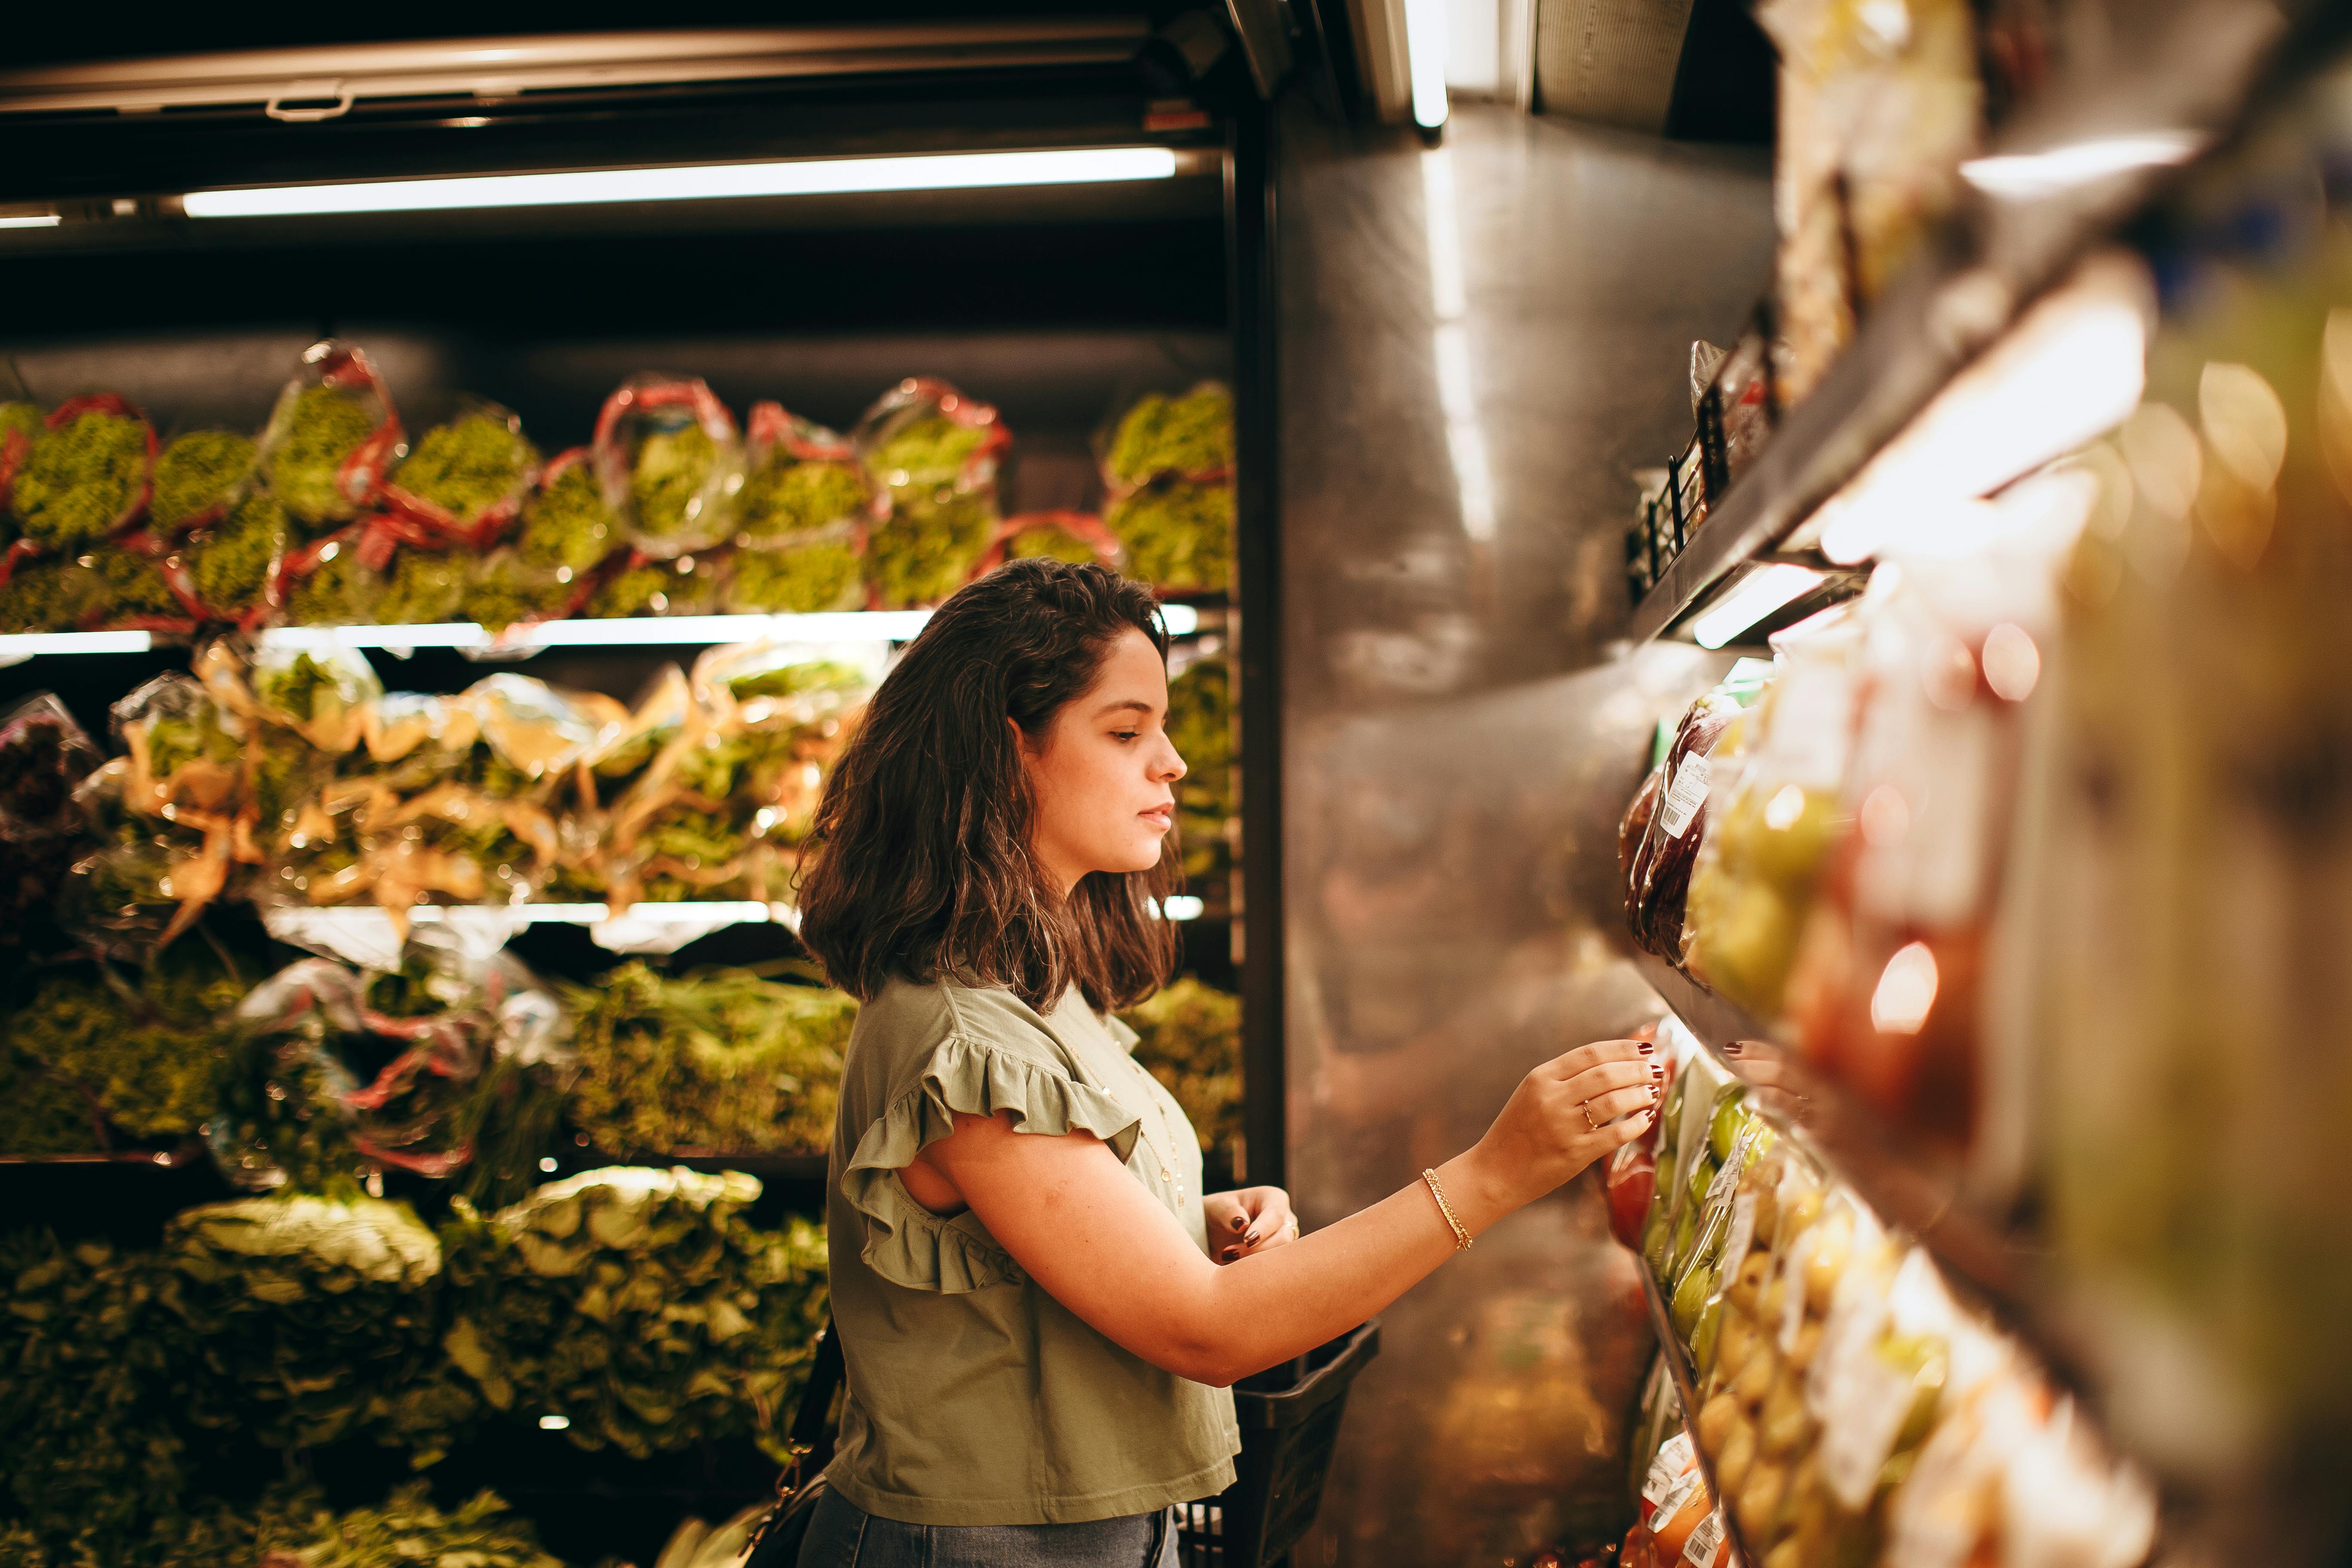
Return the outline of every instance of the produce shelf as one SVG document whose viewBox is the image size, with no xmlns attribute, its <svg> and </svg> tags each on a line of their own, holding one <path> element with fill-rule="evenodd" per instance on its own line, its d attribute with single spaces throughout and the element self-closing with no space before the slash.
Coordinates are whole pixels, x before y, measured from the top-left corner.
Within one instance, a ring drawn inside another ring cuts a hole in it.
<svg viewBox="0 0 2352 1568">
<path fill-rule="evenodd" d="M 1642 975 L 1726 1071 L 1751 1089 L 1750 1104 L 1780 1131 L 1805 1148 L 1890 1225 L 1911 1234 L 1947 1270 L 1989 1300 L 2004 1321 L 2033 1340 L 2028 1300 L 2037 1261 L 2030 1249 L 1971 1205 L 1963 1194 L 1960 1170 L 1925 1159 L 1839 1084 L 1809 1068 L 1800 1056 L 1735 1005 L 1656 956 L 1643 952 L 1635 960 Z"/>
<path fill-rule="evenodd" d="M 1683 1412 L 1683 1424 L 1711 1498 L 1722 1515 L 1734 1566 L 1758 1564 L 1761 1560 L 1749 1552 L 1729 1505 L 1717 1481 L 1712 1458 L 1698 1438 L 1696 1424 L 1701 1402 L 1701 1390 L 1685 1350 L 1674 1331 L 1667 1303 L 1645 1259 L 1636 1261 L 1643 1290 L 1660 1350 L 1675 1383 Z"/>
</svg>

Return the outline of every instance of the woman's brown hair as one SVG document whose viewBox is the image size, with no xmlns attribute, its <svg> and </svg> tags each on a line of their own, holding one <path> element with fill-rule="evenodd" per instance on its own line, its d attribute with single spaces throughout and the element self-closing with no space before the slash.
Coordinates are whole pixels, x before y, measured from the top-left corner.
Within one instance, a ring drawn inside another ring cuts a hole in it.
<svg viewBox="0 0 2352 1568">
<path fill-rule="evenodd" d="M 1044 1013 L 1075 984 L 1095 1009 L 1131 1006 L 1165 983 L 1179 954 L 1175 930 L 1150 909 L 1176 885 L 1177 848 L 1171 833 L 1155 868 L 1129 874 L 1088 873 L 1064 900 L 1031 852 L 1033 799 L 1010 718 L 1024 736 L 1041 740 L 1058 710 L 1094 685 L 1108 648 L 1129 628 L 1143 632 L 1165 658 L 1168 639 L 1150 592 L 1102 566 L 1034 558 L 1013 562 L 959 591 L 940 608 L 880 686 L 825 787 L 810 843 L 814 857 L 801 883 L 802 938 L 839 988 L 869 1001 L 893 974 L 927 984 L 944 972 L 974 985 L 1005 987 Z"/>
</svg>

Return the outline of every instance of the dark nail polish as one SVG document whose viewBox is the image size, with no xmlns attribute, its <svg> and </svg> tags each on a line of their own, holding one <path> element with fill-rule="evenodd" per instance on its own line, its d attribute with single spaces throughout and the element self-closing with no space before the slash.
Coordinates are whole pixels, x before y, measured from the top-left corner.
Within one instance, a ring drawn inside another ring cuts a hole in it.
<svg viewBox="0 0 2352 1568">
<path fill-rule="evenodd" d="M 1742 1054 L 1742 1046 L 1740 1042 L 1733 1041 L 1725 1043 L 1721 1047 L 1721 1054 L 1727 1057 L 1736 1058 Z"/>
<path fill-rule="evenodd" d="M 1663 1066 L 1653 1063 L 1650 1070 L 1652 1079 L 1655 1080 L 1662 1080 L 1664 1077 Z"/>
<path fill-rule="evenodd" d="M 1654 1054 L 1655 1048 L 1654 1042 L 1647 1041 L 1637 1041 L 1639 1051 L 1644 1055 Z"/>
<path fill-rule="evenodd" d="M 1650 1090 L 1650 1097 L 1654 1103 L 1662 1099 L 1664 1089 L 1660 1087 L 1654 1085 Z"/>
</svg>

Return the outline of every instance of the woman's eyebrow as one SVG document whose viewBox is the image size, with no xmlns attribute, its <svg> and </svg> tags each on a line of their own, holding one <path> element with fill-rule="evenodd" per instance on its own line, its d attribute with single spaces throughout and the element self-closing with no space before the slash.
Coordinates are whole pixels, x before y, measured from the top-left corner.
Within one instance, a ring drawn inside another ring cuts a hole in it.
<svg viewBox="0 0 2352 1568">
<path fill-rule="evenodd" d="M 1129 710 L 1149 715 L 1156 710 L 1154 705 L 1140 700 L 1127 700 L 1105 704 L 1097 710 L 1097 716 L 1100 717 L 1124 710 Z"/>
</svg>

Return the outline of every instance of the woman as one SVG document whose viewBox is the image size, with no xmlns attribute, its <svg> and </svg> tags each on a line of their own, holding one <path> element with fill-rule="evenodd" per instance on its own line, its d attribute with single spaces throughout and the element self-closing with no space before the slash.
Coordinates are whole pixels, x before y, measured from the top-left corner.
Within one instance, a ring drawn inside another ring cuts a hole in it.
<svg viewBox="0 0 2352 1568">
<path fill-rule="evenodd" d="M 1197 1139 L 1177 1103 L 1128 1055 L 1136 1038 L 1111 1013 L 1148 996 L 1172 971 L 1177 940 L 1150 905 L 1171 889 L 1173 787 L 1185 769 L 1164 732 L 1166 638 L 1149 592 L 1101 567 L 1033 558 L 1011 563 L 951 597 L 883 683 L 825 790 L 803 897 L 804 938 L 835 981 L 865 1003 L 847 1049 L 829 1178 L 832 1301 L 848 1373 L 840 1445 L 800 1560 L 804 1568 L 894 1568 L 898 1563 L 1148 1565 L 1174 1560 L 1169 1507 L 1227 1487 L 1239 1443 L 1228 1384 L 1340 1335 L 1388 1305 L 1482 1230 L 1643 1131 L 1654 1114 L 1661 1074 L 1635 1041 L 1590 1044 L 1531 1071 L 1477 1145 L 1381 1203 L 1301 1240 L 1285 1193 L 1270 1186 L 1202 1196 Z"/>
</svg>

